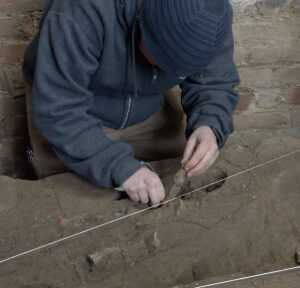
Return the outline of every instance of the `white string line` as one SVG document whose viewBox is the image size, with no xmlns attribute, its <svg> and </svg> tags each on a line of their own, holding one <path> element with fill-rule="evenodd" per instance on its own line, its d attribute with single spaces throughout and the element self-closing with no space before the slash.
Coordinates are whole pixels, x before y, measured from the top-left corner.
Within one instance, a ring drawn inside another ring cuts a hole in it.
<svg viewBox="0 0 300 288">
<path fill-rule="evenodd" d="M 297 267 L 288 268 L 280 270 L 273 271 L 260 274 L 238 278 L 230 280 L 219 282 L 214 283 L 200 286 L 194 287 L 197 288 L 201 288 L 214 287 L 218 286 L 235 282 L 245 281 L 246 280 L 262 277 L 276 274 L 293 271 L 298 270 L 300 270 L 300 266 L 295 266 Z"/>
<path fill-rule="evenodd" d="M 178 199 L 204 189 L 211 186 L 215 185 L 219 183 L 248 172 L 271 163 L 287 157 L 300 152 L 300 149 L 276 158 L 248 169 L 245 170 L 232 175 L 217 181 L 186 193 L 165 201 L 161 203 L 126 215 L 109 221 L 87 229 L 76 233 L 51 242 L 23 252 L 7 258 L 0 260 L 0 264 L 20 257 L 34 252 L 51 246 L 55 245 L 59 243 L 81 235 L 100 228 L 128 218 L 147 211 L 152 209 L 160 207 L 161 205 L 165 205 Z"/>
</svg>

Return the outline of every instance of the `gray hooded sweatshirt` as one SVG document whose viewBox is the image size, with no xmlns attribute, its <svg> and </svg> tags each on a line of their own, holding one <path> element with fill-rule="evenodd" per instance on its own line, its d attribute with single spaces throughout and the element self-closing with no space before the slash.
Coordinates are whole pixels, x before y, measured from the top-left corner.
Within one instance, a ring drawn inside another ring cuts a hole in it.
<svg viewBox="0 0 300 288">
<path fill-rule="evenodd" d="M 233 60 L 234 44 L 232 29 L 229 31 L 222 49 L 209 65 L 183 80 L 170 75 L 158 69 L 157 79 L 153 81 L 153 68 L 139 51 L 136 41 L 136 31 L 138 27 L 137 14 L 142 4 L 140 0 L 46 0 L 41 19 L 38 33 L 26 49 L 23 67 L 23 72 L 26 80 L 32 87 L 33 120 L 45 138 L 50 142 L 55 153 L 68 167 L 97 185 L 108 188 L 122 185 L 127 179 L 144 166 L 139 160 L 134 158 L 133 148 L 126 143 L 110 141 L 102 131 L 102 125 L 117 129 L 123 129 L 147 119 L 163 105 L 163 93 L 178 84 L 182 89 L 182 104 L 187 117 L 186 137 L 188 138 L 195 129 L 203 125 L 215 128 L 220 137 L 218 142 L 219 148 L 223 147 L 228 136 L 233 130 L 232 113 L 240 96 L 232 89 L 241 82 Z"/>
</svg>

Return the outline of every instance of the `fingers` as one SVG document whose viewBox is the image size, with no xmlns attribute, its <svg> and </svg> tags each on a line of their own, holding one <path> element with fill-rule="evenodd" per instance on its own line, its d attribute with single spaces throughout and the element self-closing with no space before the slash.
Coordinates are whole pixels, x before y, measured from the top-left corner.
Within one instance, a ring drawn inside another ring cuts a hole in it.
<svg viewBox="0 0 300 288">
<path fill-rule="evenodd" d="M 192 155 L 196 145 L 196 138 L 194 137 L 190 137 L 186 145 L 185 151 L 184 152 L 182 164 L 185 165 L 186 163 Z"/>
<path fill-rule="evenodd" d="M 218 156 L 219 152 L 215 134 L 213 132 L 212 128 L 208 126 L 200 126 L 194 131 L 189 140 L 184 154 L 184 158 L 182 162 L 186 171 L 188 171 L 188 176 L 198 175 L 204 172 L 214 163 Z"/>
<path fill-rule="evenodd" d="M 147 190 L 145 189 L 140 189 L 136 191 L 128 191 L 126 192 L 132 201 L 137 202 L 139 202 L 143 204 L 147 204 L 149 203 L 149 199 Z"/>
<path fill-rule="evenodd" d="M 145 180 L 145 184 L 146 184 L 144 189 L 139 189 L 137 192 L 138 197 L 140 202 L 144 204 L 148 204 L 148 203 L 152 206 L 158 205 L 160 203 L 165 199 L 165 192 L 164 187 L 159 177 L 155 175 L 156 176 Z"/>
<path fill-rule="evenodd" d="M 138 193 L 134 192 L 127 192 L 127 194 L 130 198 L 131 200 L 135 202 L 139 202 L 140 200 Z"/>
<path fill-rule="evenodd" d="M 189 171 L 193 170 L 204 157 L 207 153 L 209 149 L 209 145 L 203 142 L 204 143 L 199 144 L 196 149 L 192 155 L 190 159 L 186 164 L 185 166 L 185 170 L 191 172 Z"/>
<path fill-rule="evenodd" d="M 219 155 L 219 151 L 218 150 L 210 149 L 205 155 L 198 163 L 194 168 L 189 171 L 188 176 L 190 177 L 194 175 L 198 175 L 203 173 L 213 165 L 213 164 L 217 159 Z"/>
<path fill-rule="evenodd" d="M 136 202 L 140 202 L 146 204 L 150 202 L 151 205 L 156 205 L 165 199 L 165 191 L 163 185 L 159 176 L 151 171 L 147 168 L 142 168 L 129 178 L 123 185 L 123 187 L 128 195 L 132 200 Z"/>
<path fill-rule="evenodd" d="M 141 190 L 143 191 L 139 191 L 138 194 L 140 201 L 142 204 L 148 204 L 149 202 L 149 198 L 148 194 L 146 190 Z"/>
<path fill-rule="evenodd" d="M 152 182 L 152 186 L 148 193 L 150 200 L 150 205 L 153 206 L 157 205 L 162 202 L 165 198 L 165 190 L 163 185 L 160 179 L 158 178 L 153 184 Z"/>
</svg>

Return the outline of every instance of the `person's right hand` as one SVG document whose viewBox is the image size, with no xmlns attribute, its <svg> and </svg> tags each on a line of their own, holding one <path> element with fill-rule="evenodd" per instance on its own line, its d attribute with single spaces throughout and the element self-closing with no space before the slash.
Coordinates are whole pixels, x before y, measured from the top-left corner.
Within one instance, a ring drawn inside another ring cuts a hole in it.
<svg viewBox="0 0 300 288">
<path fill-rule="evenodd" d="M 139 170 L 126 181 L 124 183 L 122 186 L 125 190 L 128 195 L 133 201 L 138 202 L 145 204 L 149 203 L 153 206 L 158 204 L 162 202 L 165 198 L 165 190 L 161 181 L 158 175 L 154 173 L 147 168 L 143 168 Z"/>
</svg>

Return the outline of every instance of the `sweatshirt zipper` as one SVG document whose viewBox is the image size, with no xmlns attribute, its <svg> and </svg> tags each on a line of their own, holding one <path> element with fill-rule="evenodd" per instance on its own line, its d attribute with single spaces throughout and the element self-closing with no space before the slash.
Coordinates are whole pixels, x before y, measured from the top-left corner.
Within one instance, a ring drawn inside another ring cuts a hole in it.
<svg viewBox="0 0 300 288">
<path fill-rule="evenodd" d="M 125 118 L 123 123 L 120 129 L 124 129 L 125 128 L 128 121 L 130 110 L 131 110 L 132 100 L 131 96 L 129 96 L 129 101 L 127 110 Z"/>
<path fill-rule="evenodd" d="M 152 66 L 153 70 L 152 84 L 153 84 L 157 81 L 158 77 L 158 72 L 156 67 L 154 66 Z"/>
<path fill-rule="evenodd" d="M 129 97 L 129 101 L 127 110 L 125 118 L 123 123 L 120 129 L 124 129 L 126 126 L 128 121 L 131 108 L 132 104 L 132 99 L 130 95 Z M 153 84 L 157 81 L 158 77 L 158 72 L 156 67 L 154 65 L 153 68 L 153 73 L 152 84 Z"/>
</svg>

